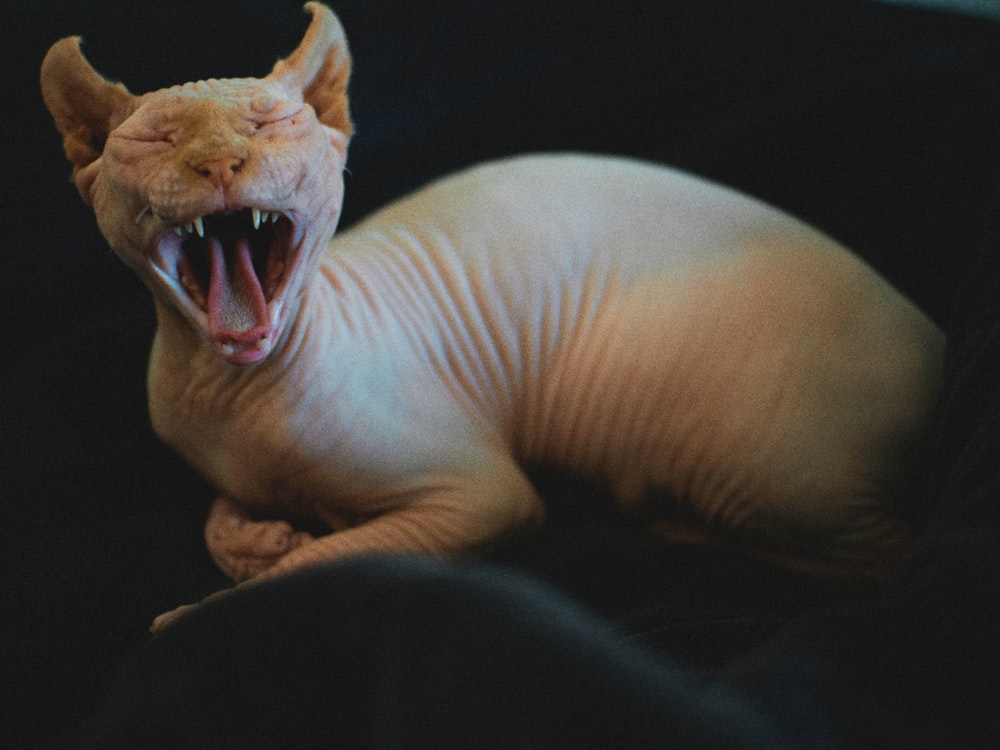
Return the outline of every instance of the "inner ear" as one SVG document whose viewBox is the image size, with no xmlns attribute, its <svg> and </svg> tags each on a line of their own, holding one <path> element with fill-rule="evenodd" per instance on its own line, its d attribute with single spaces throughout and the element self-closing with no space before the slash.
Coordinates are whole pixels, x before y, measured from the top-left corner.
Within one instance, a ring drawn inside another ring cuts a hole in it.
<svg viewBox="0 0 1000 750">
<path fill-rule="evenodd" d="M 136 98 L 121 84 L 109 82 L 96 72 L 82 54 L 79 37 L 67 37 L 54 44 L 46 55 L 41 67 L 41 85 L 43 98 L 63 138 L 65 151 L 76 173 L 100 157 L 109 133 L 134 111 Z"/>
<path fill-rule="evenodd" d="M 348 138 L 354 130 L 350 118 L 347 96 L 347 88 L 350 75 L 351 61 L 346 36 L 340 22 L 331 10 L 318 2 L 309 2 L 304 7 L 314 16 L 300 45 L 290 56 L 275 65 L 269 79 L 279 81 L 290 90 L 301 92 L 304 101 L 314 109 L 320 122 L 339 131 Z"/>
</svg>

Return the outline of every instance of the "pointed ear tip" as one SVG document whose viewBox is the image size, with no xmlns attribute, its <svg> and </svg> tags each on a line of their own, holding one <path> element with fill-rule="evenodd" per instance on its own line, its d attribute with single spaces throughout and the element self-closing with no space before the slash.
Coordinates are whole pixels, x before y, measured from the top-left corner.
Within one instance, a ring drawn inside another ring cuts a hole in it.
<svg viewBox="0 0 1000 750">
<path fill-rule="evenodd" d="M 311 15 L 315 21 L 316 20 L 324 16 L 332 15 L 332 11 L 327 7 L 321 3 L 314 0 L 304 3 L 303 9 Z"/>
<path fill-rule="evenodd" d="M 68 55 L 82 55 L 83 37 L 78 35 L 64 37 L 53 44 L 48 52 L 52 53 Z"/>
<path fill-rule="evenodd" d="M 47 51 L 43 60 L 43 66 L 48 63 L 69 54 L 79 52 L 82 41 L 82 37 L 78 36 L 68 36 L 60 39 L 53 43 Z"/>
<path fill-rule="evenodd" d="M 330 7 L 323 3 L 315 0 L 311 0 L 303 5 L 304 9 L 313 16 L 313 21 L 326 24 L 329 30 L 335 30 L 336 36 L 343 36 L 344 34 L 342 26 L 336 14 Z"/>
<path fill-rule="evenodd" d="M 65 70 L 67 66 L 77 65 L 80 60 L 86 60 L 81 49 L 83 40 L 81 36 L 67 36 L 52 44 L 43 59 L 41 66 L 41 76 L 43 81 L 50 75 L 56 73 L 57 70 Z"/>
</svg>

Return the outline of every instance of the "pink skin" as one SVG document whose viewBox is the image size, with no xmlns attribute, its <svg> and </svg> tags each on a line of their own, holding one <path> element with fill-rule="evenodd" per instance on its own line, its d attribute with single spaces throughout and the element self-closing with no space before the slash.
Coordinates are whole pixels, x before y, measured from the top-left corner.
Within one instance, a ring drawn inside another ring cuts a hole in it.
<svg viewBox="0 0 1000 750">
<path fill-rule="evenodd" d="M 898 565 L 912 537 L 891 506 L 939 389 L 944 338 L 929 320 L 859 260 L 827 237 L 759 201 L 665 167 L 582 155 L 541 155 L 483 165 L 430 185 L 333 238 L 343 195 L 342 175 L 351 128 L 346 99 L 349 57 L 343 31 L 330 10 L 310 2 L 313 20 L 300 47 L 263 79 L 208 80 L 136 96 L 92 71 L 72 38 L 56 43 L 42 66 L 43 95 L 62 133 L 78 187 L 113 249 L 152 290 L 159 323 L 148 370 L 150 417 L 156 432 L 220 492 L 205 524 L 206 545 L 221 569 L 241 585 L 347 556 L 395 551 L 448 555 L 475 550 L 544 519 L 544 505 L 522 467 L 541 464 L 606 483 L 620 507 L 657 513 L 667 496 L 729 538 L 821 573 L 878 578 Z M 279 518 L 316 520 L 332 532 L 315 538 Z M 157 630 L 191 607 L 157 617 Z"/>
</svg>

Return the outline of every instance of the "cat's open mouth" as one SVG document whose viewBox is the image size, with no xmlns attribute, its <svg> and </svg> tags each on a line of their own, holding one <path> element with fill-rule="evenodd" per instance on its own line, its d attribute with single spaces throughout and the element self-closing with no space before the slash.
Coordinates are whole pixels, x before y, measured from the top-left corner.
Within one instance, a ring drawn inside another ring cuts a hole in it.
<svg viewBox="0 0 1000 750">
<path fill-rule="evenodd" d="M 283 213 L 247 208 L 223 214 L 206 215 L 166 230 L 158 238 L 152 259 L 154 268 L 183 304 L 193 312 L 221 354 L 233 364 L 250 364 L 264 358 L 273 346 L 280 309 L 278 302 L 286 284 L 287 272 L 294 260 L 295 230 L 293 222 Z"/>
</svg>

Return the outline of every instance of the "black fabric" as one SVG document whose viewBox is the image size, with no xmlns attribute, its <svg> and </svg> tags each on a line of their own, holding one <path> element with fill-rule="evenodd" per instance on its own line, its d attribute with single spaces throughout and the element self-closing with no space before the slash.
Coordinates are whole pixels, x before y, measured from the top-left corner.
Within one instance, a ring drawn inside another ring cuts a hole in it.
<svg viewBox="0 0 1000 750">
<path fill-rule="evenodd" d="M 780 747 L 783 741 L 766 718 L 748 709 L 734 696 L 700 682 L 633 647 L 553 590 L 498 569 L 410 560 L 377 559 L 336 565 L 275 585 L 240 592 L 222 606 L 208 606 L 155 639 L 102 709 L 80 732 L 80 747 L 107 748 L 162 746 L 191 748 L 356 747 L 699 747 L 709 737 L 716 748 Z"/>
<path fill-rule="evenodd" d="M 1000 462 L 1000 304 L 996 290 L 1000 260 L 1000 102 L 1000 26 L 992 22 L 850 0 L 675 0 L 389 3 L 355 0 L 334 3 L 351 40 L 356 69 L 350 91 L 357 134 L 351 145 L 344 224 L 444 172 L 489 157 L 551 148 L 626 154 L 678 165 L 754 193 L 812 222 L 854 248 L 939 320 L 951 342 L 946 388 L 927 459 L 914 469 L 910 505 L 926 522 L 917 554 L 898 579 L 878 590 L 858 590 L 791 575 L 730 552 L 665 544 L 611 513 L 593 488 L 568 487 L 558 476 L 539 479 L 554 505 L 550 527 L 477 560 L 454 563 L 370 559 L 335 566 L 224 599 L 153 641 L 144 632 L 154 614 L 225 585 L 202 547 L 201 526 L 212 491 L 154 440 L 145 414 L 143 377 L 152 321 L 146 293 L 110 253 L 72 186 L 57 136 L 38 94 L 37 71 L 47 46 L 61 36 L 81 33 L 94 66 L 137 92 L 207 76 L 260 75 L 298 43 L 308 21 L 297 2 L 8 4 L 0 54 L 4 77 L 4 245 L 0 292 L 4 341 L 0 362 L 0 521 L 4 700 L 0 742 L 4 747 L 311 746 L 642 746 L 674 741 L 681 747 L 992 747 L 1000 733 Z"/>
</svg>

